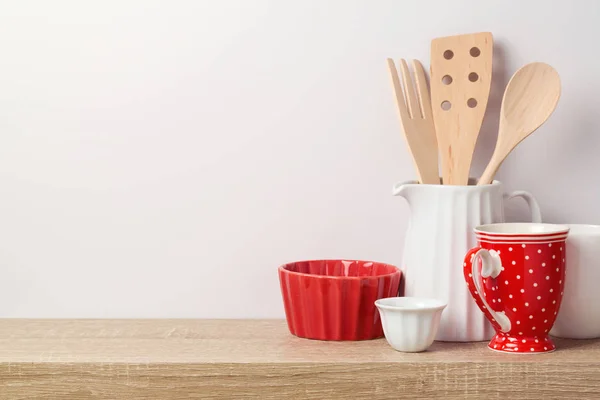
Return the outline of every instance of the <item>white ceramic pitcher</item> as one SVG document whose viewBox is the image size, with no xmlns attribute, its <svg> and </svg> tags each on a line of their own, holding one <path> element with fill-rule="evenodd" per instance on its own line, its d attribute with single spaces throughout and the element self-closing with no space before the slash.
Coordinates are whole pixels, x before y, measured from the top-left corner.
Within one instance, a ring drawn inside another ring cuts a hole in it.
<svg viewBox="0 0 600 400">
<path fill-rule="evenodd" d="M 479 225 L 505 222 L 504 201 L 516 197 L 521 197 L 528 203 L 531 212 L 532 222 L 541 222 L 541 215 L 538 203 L 530 193 L 523 191 L 516 191 L 509 194 L 504 193 L 502 183 L 494 180 L 491 184 L 476 186 L 476 179 L 470 178 L 468 186 L 448 185 L 427 185 L 412 181 L 396 184 L 393 189 L 393 195 L 405 197 L 410 207 L 410 217 L 405 238 L 401 269 L 403 273 L 401 295 L 407 296 L 436 298 L 448 304 L 440 322 L 441 323 L 435 340 L 457 342 L 490 340 L 494 333 L 493 328 L 472 298 L 464 282 L 463 271 L 463 259 L 468 250 L 476 246 L 473 228 Z"/>
</svg>

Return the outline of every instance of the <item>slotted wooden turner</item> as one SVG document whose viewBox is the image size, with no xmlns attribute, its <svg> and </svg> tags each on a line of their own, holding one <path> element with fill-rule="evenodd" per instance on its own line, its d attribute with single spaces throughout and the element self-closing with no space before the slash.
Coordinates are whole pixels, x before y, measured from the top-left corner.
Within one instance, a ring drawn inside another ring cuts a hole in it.
<svg viewBox="0 0 600 400">
<path fill-rule="evenodd" d="M 473 154 L 486 109 L 490 90 L 492 73 L 493 43 L 492 33 L 487 32 L 437 38 L 431 41 L 431 77 L 430 81 L 433 117 L 440 155 L 443 184 L 458 185 L 467 185 Z"/>
</svg>

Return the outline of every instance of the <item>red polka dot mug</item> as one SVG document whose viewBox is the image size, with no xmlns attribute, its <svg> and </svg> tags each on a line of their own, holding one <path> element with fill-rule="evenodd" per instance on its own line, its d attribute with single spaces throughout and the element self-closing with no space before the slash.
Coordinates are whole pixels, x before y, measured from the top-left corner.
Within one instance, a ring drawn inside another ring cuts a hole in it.
<svg viewBox="0 0 600 400">
<path fill-rule="evenodd" d="M 464 277 L 471 295 L 496 330 L 496 334 L 488 344 L 489 348 L 500 352 L 515 353 L 543 353 L 555 350 L 555 346 L 548 334 L 554 323 L 561 303 L 564 285 L 566 260 L 565 243 L 569 230 L 569 226 L 540 223 L 499 223 L 478 226 L 474 229 L 479 246 L 470 250 L 464 258 Z"/>
</svg>

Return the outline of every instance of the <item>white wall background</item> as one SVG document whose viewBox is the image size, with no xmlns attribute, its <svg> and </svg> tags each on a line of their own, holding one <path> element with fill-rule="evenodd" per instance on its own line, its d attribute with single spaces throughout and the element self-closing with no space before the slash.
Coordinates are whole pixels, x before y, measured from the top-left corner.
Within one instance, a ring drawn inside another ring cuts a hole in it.
<svg viewBox="0 0 600 400">
<path fill-rule="evenodd" d="M 496 42 L 494 87 L 472 172 L 479 176 L 493 150 L 499 105 L 504 85 L 519 66 L 532 61 L 546 61 L 560 72 L 564 92 L 554 116 L 510 156 L 497 176 L 510 189 L 525 189 L 537 196 L 547 222 L 600 222 L 599 129 L 600 57 L 598 51 L 600 3 L 595 1 L 486 1 L 252 0 L 172 1 L 26 1 L 0 2 L 0 317 L 284 317 L 275 268 L 290 260 L 327 257 L 358 258 L 400 263 L 408 210 L 405 201 L 391 196 L 392 184 L 416 177 L 401 134 L 385 62 L 386 57 L 420 58 L 428 68 L 430 41 L 433 37 L 491 30 Z M 507 211 L 511 219 L 526 218 L 525 205 L 516 200 Z"/>
</svg>

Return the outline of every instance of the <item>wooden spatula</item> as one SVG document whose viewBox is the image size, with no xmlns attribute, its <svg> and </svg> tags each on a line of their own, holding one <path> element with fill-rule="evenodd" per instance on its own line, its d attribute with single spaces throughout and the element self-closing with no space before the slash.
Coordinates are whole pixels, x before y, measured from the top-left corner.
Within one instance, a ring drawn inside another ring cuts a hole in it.
<svg viewBox="0 0 600 400">
<path fill-rule="evenodd" d="M 508 155 L 518 144 L 542 125 L 554 111 L 561 94 L 561 84 L 559 75 L 550 65 L 538 62 L 525 65 L 521 68 L 511 77 L 504 94 L 501 107 L 498 138 L 494 152 L 488 165 L 478 182 L 478 185 L 489 184 L 492 180 L 501 164 Z"/>
<path fill-rule="evenodd" d="M 393 60 L 388 58 L 387 62 L 391 77 L 403 132 L 413 159 L 419 182 L 423 184 L 440 184 L 438 158 L 438 151 L 435 130 L 432 116 L 430 96 L 425 74 L 422 64 L 417 60 L 412 60 L 416 84 L 414 86 L 406 61 L 401 59 L 400 64 L 403 86 L 401 85 L 399 76 Z"/>
<path fill-rule="evenodd" d="M 493 40 L 491 32 L 476 33 L 438 38 L 431 41 L 431 89 L 432 109 L 441 161 L 443 184 L 458 185 L 468 185 L 471 162 L 473 154 L 486 109 L 490 90 L 492 73 Z"/>
</svg>

